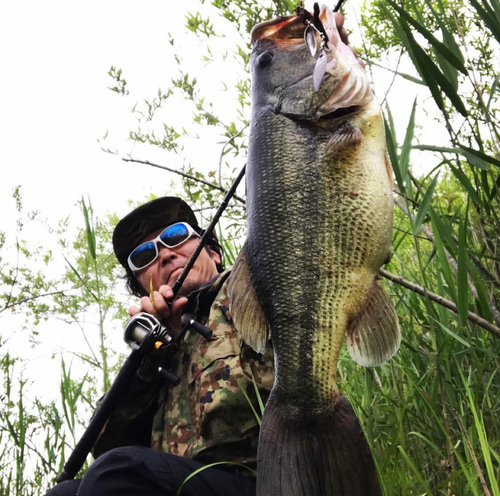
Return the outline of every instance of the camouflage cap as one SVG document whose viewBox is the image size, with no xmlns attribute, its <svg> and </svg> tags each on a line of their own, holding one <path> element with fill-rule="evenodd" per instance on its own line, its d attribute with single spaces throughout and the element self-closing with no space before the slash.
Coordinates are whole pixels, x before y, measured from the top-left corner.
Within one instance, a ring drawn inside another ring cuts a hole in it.
<svg viewBox="0 0 500 496">
<path fill-rule="evenodd" d="M 189 205 L 181 199 L 176 197 L 161 197 L 140 206 L 131 212 L 118 222 L 113 233 L 112 239 L 114 252 L 122 266 L 127 267 L 127 260 L 132 250 L 138 246 L 143 238 L 155 230 L 168 225 L 178 222 L 186 222 L 193 226 L 199 226 L 196 217 Z"/>
</svg>

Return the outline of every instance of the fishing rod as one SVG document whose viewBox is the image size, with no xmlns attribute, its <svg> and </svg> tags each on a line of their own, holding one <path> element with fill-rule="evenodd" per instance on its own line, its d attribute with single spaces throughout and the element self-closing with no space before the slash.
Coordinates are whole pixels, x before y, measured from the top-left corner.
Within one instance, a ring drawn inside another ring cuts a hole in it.
<svg viewBox="0 0 500 496">
<path fill-rule="evenodd" d="M 333 12 L 338 12 L 343 4 L 346 0 L 338 0 L 338 1 L 333 10 Z"/>
<path fill-rule="evenodd" d="M 139 313 L 130 319 L 124 330 L 124 339 L 131 346 L 132 351 L 125 361 L 98 409 L 94 414 L 85 431 L 66 462 L 63 469 L 56 478 L 56 483 L 73 479 L 82 467 L 87 457 L 119 400 L 129 388 L 145 356 L 156 350 L 155 353 L 161 353 L 178 344 L 179 340 L 174 340 L 166 327 L 162 326 L 154 316 L 144 313 Z M 198 244 L 173 287 L 173 297 L 170 303 L 177 295 L 201 251 L 205 247 L 221 216 L 245 174 L 246 164 L 245 164 L 224 197 L 209 225 L 203 234 Z M 184 327 L 180 337 L 183 337 L 187 328 L 192 328 L 206 338 L 210 337 L 211 331 L 204 326 L 191 319 Z M 174 385 L 178 385 L 179 377 L 167 370 L 158 368 L 157 372 L 161 374 L 166 381 Z"/>
<path fill-rule="evenodd" d="M 222 214 L 228 205 L 228 203 L 233 196 L 238 186 L 245 174 L 246 164 L 245 164 L 234 181 L 218 208 L 218 209 L 214 215 L 211 222 L 203 234 L 198 245 L 185 266 L 183 271 L 178 278 L 172 287 L 173 295 L 172 301 L 176 297 L 189 272 L 194 264 L 201 251 L 207 243 L 209 238 L 213 232 Z"/>
</svg>

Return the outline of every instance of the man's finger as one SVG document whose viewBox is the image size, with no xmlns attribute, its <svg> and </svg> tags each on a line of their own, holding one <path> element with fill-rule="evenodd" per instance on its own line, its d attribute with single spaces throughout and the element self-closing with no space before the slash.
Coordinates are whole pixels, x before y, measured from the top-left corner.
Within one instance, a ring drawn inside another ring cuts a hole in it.
<svg viewBox="0 0 500 496">
<path fill-rule="evenodd" d="M 143 311 L 142 310 L 140 307 L 135 306 L 131 306 L 130 308 L 129 306 L 128 313 L 130 317 L 132 317 L 137 314 Z"/>
<path fill-rule="evenodd" d="M 348 46 L 355 56 L 360 66 L 364 68 L 365 66 L 365 62 L 359 58 L 357 53 L 354 48 L 349 45 L 348 33 L 343 26 L 344 24 L 344 16 L 339 12 L 335 12 L 334 14 L 338 30 L 341 40 L 344 44 Z"/>
<path fill-rule="evenodd" d="M 173 299 L 173 291 L 171 287 L 167 285 L 163 285 L 159 287 L 158 291 L 162 296 L 164 299 L 168 301 Z"/>
</svg>

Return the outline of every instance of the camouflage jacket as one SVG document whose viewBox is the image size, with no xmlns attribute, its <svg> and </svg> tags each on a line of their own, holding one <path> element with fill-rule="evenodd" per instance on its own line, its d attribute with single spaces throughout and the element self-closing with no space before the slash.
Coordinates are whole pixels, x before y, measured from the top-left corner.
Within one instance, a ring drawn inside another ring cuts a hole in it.
<svg viewBox="0 0 500 496">
<path fill-rule="evenodd" d="M 255 466 L 259 426 L 260 408 L 255 386 L 263 403 L 267 400 L 274 379 L 272 351 L 268 351 L 263 355 L 256 353 L 245 344 L 233 324 L 228 310 L 229 302 L 226 294 L 227 272 L 220 276 L 211 288 L 212 295 L 217 295 L 205 312 L 209 314 L 200 321 L 214 332 L 208 341 L 194 331 L 188 331 L 173 359 L 171 370 L 182 379 L 176 387 L 168 386 L 153 395 L 150 388 L 135 386 L 128 405 L 121 405 L 108 424 L 114 420 L 119 424 L 125 417 L 130 421 L 139 416 L 153 404 L 160 405 L 153 420 L 151 444 L 152 448 L 209 463 L 220 461 L 229 461 L 243 463 L 249 466 Z M 125 444 L 125 440 L 113 439 L 113 425 L 107 425 L 101 437 L 105 438 L 107 433 L 108 440 L 103 443 L 104 451 L 113 447 Z"/>
</svg>

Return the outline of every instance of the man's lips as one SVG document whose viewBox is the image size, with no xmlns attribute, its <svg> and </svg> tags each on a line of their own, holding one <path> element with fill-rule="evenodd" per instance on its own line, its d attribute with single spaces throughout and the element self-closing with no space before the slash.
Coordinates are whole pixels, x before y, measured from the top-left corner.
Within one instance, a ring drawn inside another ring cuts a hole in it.
<svg viewBox="0 0 500 496">
<path fill-rule="evenodd" d="M 172 286 L 181 274 L 184 269 L 184 266 L 183 266 L 175 268 L 172 272 L 171 270 L 169 277 L 168 278 L 168 282 L 170 282 L 173 283 L 168 285 Z"/>
</svg>

